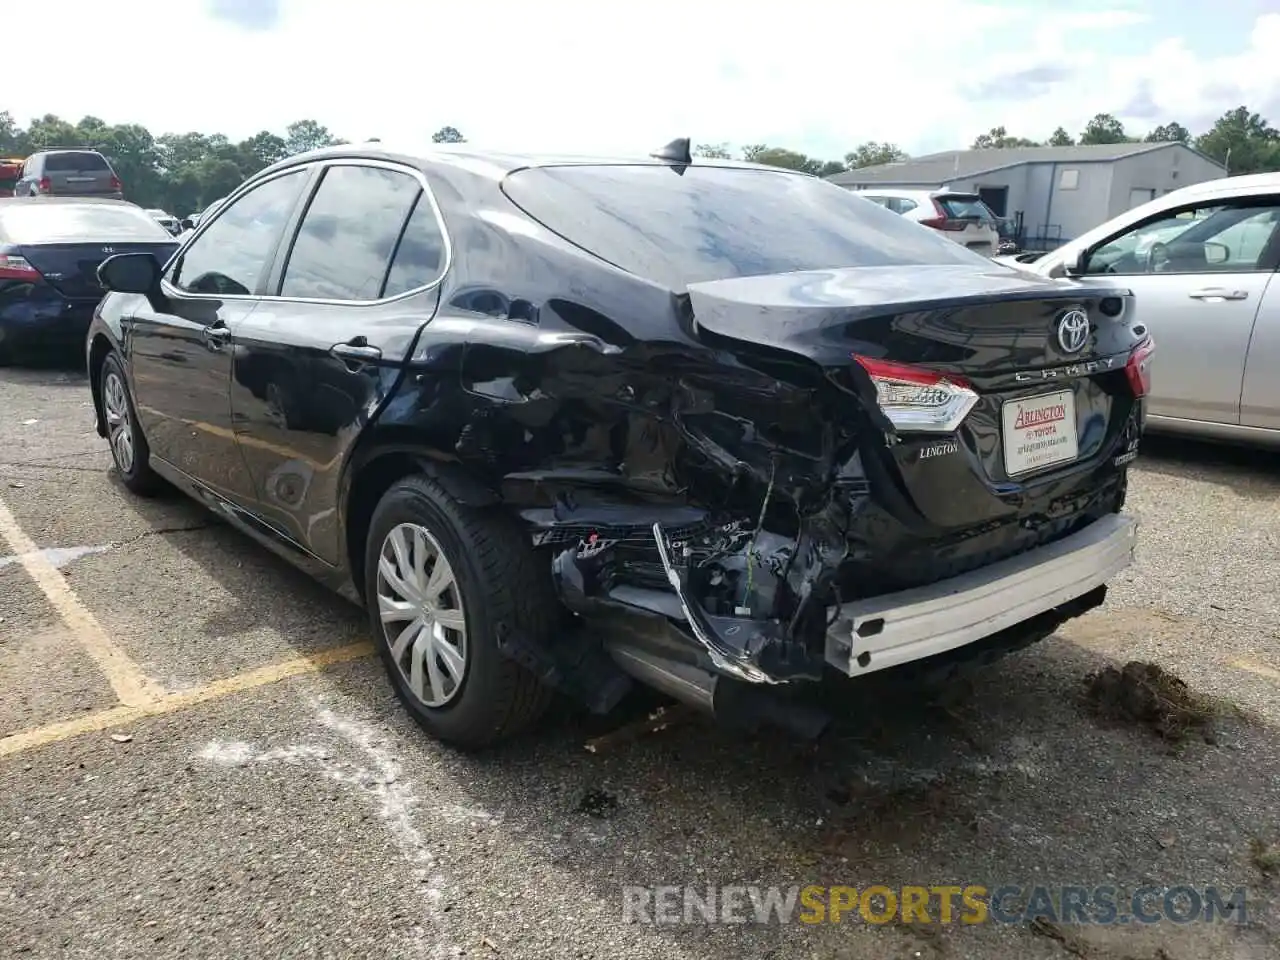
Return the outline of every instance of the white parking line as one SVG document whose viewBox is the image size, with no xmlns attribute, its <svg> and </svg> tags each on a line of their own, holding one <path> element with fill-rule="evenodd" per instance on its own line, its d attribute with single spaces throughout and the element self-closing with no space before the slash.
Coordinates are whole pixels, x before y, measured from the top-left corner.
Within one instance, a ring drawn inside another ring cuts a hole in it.
<svg viewBox="0 0 1280 960">
<path fill-rule="evenodd" d="M 316 721 L 356 749 L 366 763 L 348 762 L 335 756 L 336 750 L 321 743 L 305 743 L 273 748 L 262 748 L 246 742 L 214 740 L 196 754 L 201 760 L 232 769 L 265 764 L 279 764 L 312 771 L 318 776 L 350 787 L 371 804 L 412 871 L 424 899 L 424 922 L 411 928 L 411 945 L 428 958 L 455 956 L 458 952 L 441 930 L 444 880 L 438 870 L 438 862 L 426 838 L 414 822 L 414 811 L 425 803 L 412 781 L 404 779 L 402 768 L 388 749 L 380 743 L 382 737 L 374 726 L 318 706 Z M 493 822 L 494 818 L 482 811 L 474 811 L 475 818 Z"/>
</svg>

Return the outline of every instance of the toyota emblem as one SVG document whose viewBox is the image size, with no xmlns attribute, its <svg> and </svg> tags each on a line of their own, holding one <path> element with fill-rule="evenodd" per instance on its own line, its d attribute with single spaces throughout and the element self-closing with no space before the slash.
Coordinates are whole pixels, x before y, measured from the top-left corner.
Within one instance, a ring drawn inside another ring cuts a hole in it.
<svg viewBox="0 0 1280 960">
<path fill-rule="evenodd" d="M 1087 342 L 1089 330 L 1089 320 L 1087 314 L 1081 309 L 1071 309 L 1062 314 L 1058 321 L 1057 340 L 1062 352 L 1068 354 L 1075 354 L 1082 350 Z"/>
</svg>

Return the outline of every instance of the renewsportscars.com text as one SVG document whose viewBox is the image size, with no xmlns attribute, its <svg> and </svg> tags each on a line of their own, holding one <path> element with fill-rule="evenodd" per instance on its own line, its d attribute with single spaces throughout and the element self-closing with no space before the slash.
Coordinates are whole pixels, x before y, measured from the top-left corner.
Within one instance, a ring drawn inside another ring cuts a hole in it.
<svg viewBox="0 0 1280 960">
<path fill-rule="evenodd" d="M 662 885 L 622 887 L 623 922 L 650 924 L 762 924 L 863 922 L 877 925 L 893 922 L 933 924 L 1027 923 L 1039 918 L 1057 923 L 1103 925 L 1231 921 L 1243 925 L 1246 921 L 1246 890 L 1196 886 L 1142 887 L 1127 892 L 1116 887 L 987 885 L 873 886 Z"/>
</svg>

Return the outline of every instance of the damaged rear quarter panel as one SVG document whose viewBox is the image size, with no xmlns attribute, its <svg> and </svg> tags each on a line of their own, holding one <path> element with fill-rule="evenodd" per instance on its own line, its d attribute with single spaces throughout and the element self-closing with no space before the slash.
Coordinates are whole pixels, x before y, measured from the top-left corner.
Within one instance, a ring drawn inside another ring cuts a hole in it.
<svg viewBox="0 0 1280 960">
<path fill-rule="evenodd" d="M 440 459 L 451 460 L 524 518 L 536 549 L 544 550 L 566 604 L 580 614 L 633 611 L 676 622 L 699 664 L 754 682 L 820 673 L 821 642 L 796 642 L 806 624 L 824 624 L 826 590 L 843 555 L 850 498 L 838 492 L 863 482 L 856 459 L 857 400 L 827 382 L 812 360 L 765 347 L 755 357 L 700 342 L 693 333 L 687 298 L 617 270 L 502 206 L 501 194 L 477 190 L 468 171 L 434 184 L 451 233 L 456 257 L 435 318 L 422 330 L 403 387 L 382 414 L 373 434 L 416 437 Z M 678 603 L 681 592 L 697 598 L 694 617 Z"/>
</svg>

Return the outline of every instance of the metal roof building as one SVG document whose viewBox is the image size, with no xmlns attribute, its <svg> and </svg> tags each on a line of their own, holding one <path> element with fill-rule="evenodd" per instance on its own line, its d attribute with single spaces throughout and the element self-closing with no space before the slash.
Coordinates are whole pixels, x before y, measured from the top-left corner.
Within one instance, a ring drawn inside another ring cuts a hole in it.
<svg viewBox="0 0 1280 960">
<path fill-rule="evenodd" d="M 1124 211 L 1180 187 L 1226 176 L 1226 167 L 1182 143 L 1123 143 L 1079 146 L 1013 148 L 941 152 L 907 160 L 842 172 L 828 178 L 831 182 L 851 190 L 872 190 L 876 188 L 949 189 L 978 193 L 997 215 L 1012 219 L 1019 227 L 1024 249 L 1050 249 L 1068 241 Z"/>
</svg>

